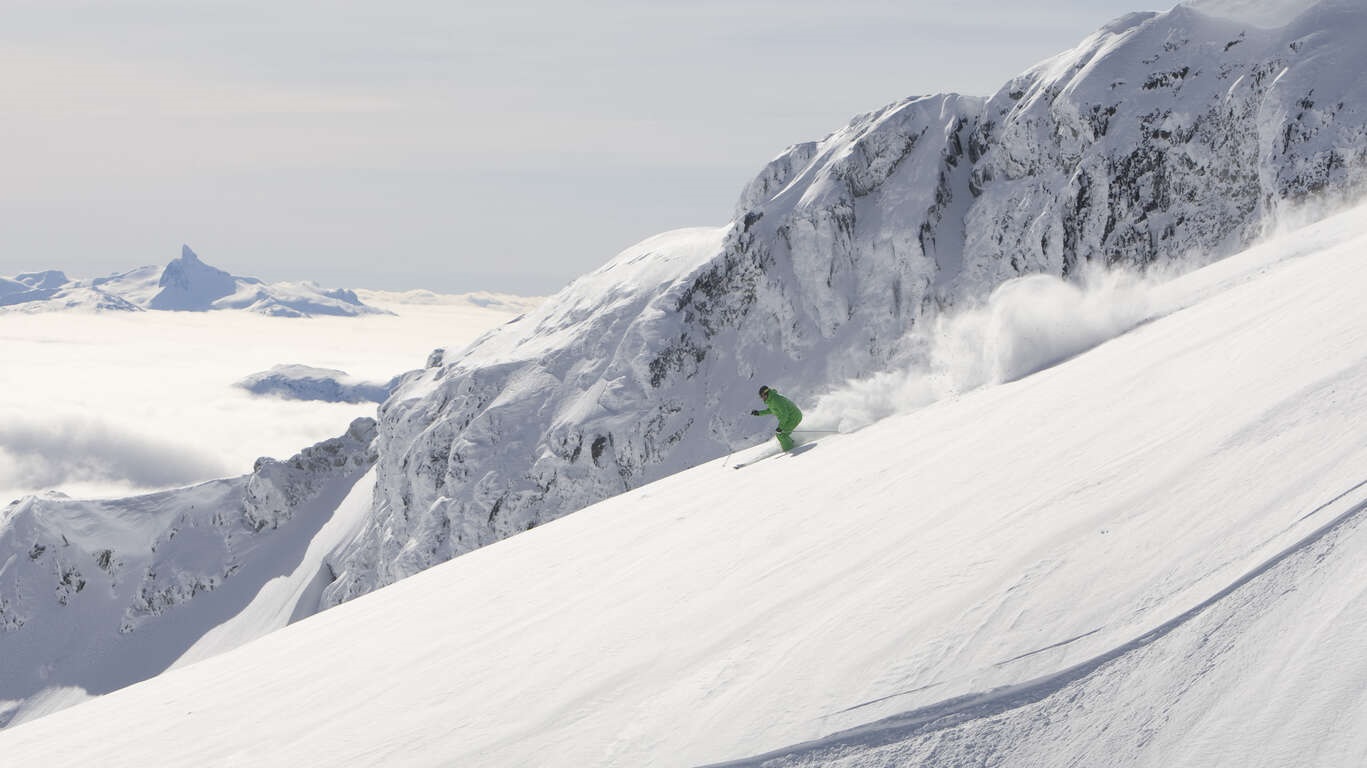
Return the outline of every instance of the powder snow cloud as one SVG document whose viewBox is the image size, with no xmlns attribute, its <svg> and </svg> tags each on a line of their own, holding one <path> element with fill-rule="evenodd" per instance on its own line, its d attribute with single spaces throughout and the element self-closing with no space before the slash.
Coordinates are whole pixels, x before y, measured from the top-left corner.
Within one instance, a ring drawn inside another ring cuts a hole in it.
<svg viewBox="0 0 1367 768">
<path fill-rule="evenodd" d="M 1002 284 L 983 302 L 937 318 L 913 336 L 911 348 L 917 350 L 902 368 L 850 383 L 820 399 L 807 420 L 807 424 L 830 426 L 846 432 L 975 388 L 1014 381 L 1050 367 L 1120 335 L 1164 311 L 1167 304 L 1155 290 L 1166 281 L 1156 274 L 1146 277 L 1127 271 L 1106 271 L 1098 268 L 1085 273 L 1076 283 L 1047 275 L 1030 275 Z"/>
</svg>

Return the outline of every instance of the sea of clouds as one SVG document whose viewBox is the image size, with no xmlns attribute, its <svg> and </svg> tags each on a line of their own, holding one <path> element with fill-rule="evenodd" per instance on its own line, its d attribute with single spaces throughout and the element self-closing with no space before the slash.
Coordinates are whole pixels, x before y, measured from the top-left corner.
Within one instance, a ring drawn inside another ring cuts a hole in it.
<svg viewBox="0 0 1367 768">
<path fill-rule="evenodd" d="M 329 403 L 256 396 L 234 385 L 245 377 L 280 364 L 301 364 L 342 370 L 359 379 L 381 381 L 422 366 L 434 347 L 458 348 L 528 308 L 532 300 L 407 302 L 403 295 L 372 293 L 366 299 L 397 314 L 354 318 L 274 318 L 242 312 L 100 313 L 74 312 L 0 313 L 0 507 L 23 495 L 53 490 L 76 496 L 120 496 L 248 473 L 259 456 L 289 457 L 308 445 L 342 434 L 354 417 L 375 415 L 375 403 Z"/>
</svg>

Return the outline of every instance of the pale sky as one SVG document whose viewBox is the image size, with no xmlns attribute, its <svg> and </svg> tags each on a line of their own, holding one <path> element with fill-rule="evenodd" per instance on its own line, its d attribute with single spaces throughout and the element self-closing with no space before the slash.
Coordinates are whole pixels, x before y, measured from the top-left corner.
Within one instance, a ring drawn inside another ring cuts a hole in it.
<svg viewBox="0 0 1367 768">
<path fill-rule="evenodd" d="M 919 0 L 737 0 L 640 3 L 392 0 L 0 0 L 0 276 L 48 268 L 86 278 L 173 259 L 187 243 L 209 264 L 271 281 L 311 279 L 333 287 L 550 293 L 648 235 L 675 228 L 726 223 L 742 186 L 784 147 L 838 130 L 853 116 L 910 95 L 950 91 L 986 96 L 1028 66 L 1075 45 L 1104 23 L 1128 11 L 1171 7 L 1162 0 Z"/>
</svg>

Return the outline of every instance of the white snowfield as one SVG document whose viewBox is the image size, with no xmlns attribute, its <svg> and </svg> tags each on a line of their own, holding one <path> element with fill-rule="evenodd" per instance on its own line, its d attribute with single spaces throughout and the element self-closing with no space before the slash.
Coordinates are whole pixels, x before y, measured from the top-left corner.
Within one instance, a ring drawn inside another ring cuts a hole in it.
<svg viewBox="0 0 1367 768">
<path fill-rule="evenodd" d="M 736 472 L 716 460 L 453 560 L 213 658 L 1 733 L 0 753 L 7 764 L 133 766 L 685 766 L 767 757 L 772 765 L 1087 766 L 1356 766 L 1367 758 L 1367 327 L 1366 292 L 1367 207 L 1363 206 L 1155 289 L 1153 320 L 1065 362 L 1011 383 L 978 389 Z"/>
</svg>

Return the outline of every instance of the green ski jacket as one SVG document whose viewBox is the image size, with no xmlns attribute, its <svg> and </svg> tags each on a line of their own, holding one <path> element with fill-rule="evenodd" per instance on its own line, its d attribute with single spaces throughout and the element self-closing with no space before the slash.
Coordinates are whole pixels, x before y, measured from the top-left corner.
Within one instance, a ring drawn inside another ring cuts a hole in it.
<svg viewBox="0 0 1367 768">
<path fill-rule="evenodd" d="M 756 412 L 756 415 L 767 415 L 771 414 L 777 417 L 780 428 L 790 430 L 802 420 L 802 413 L 798 407 L 789 400 L 771 389 L 765 403 L 766 409 Z"/>
</svg>

